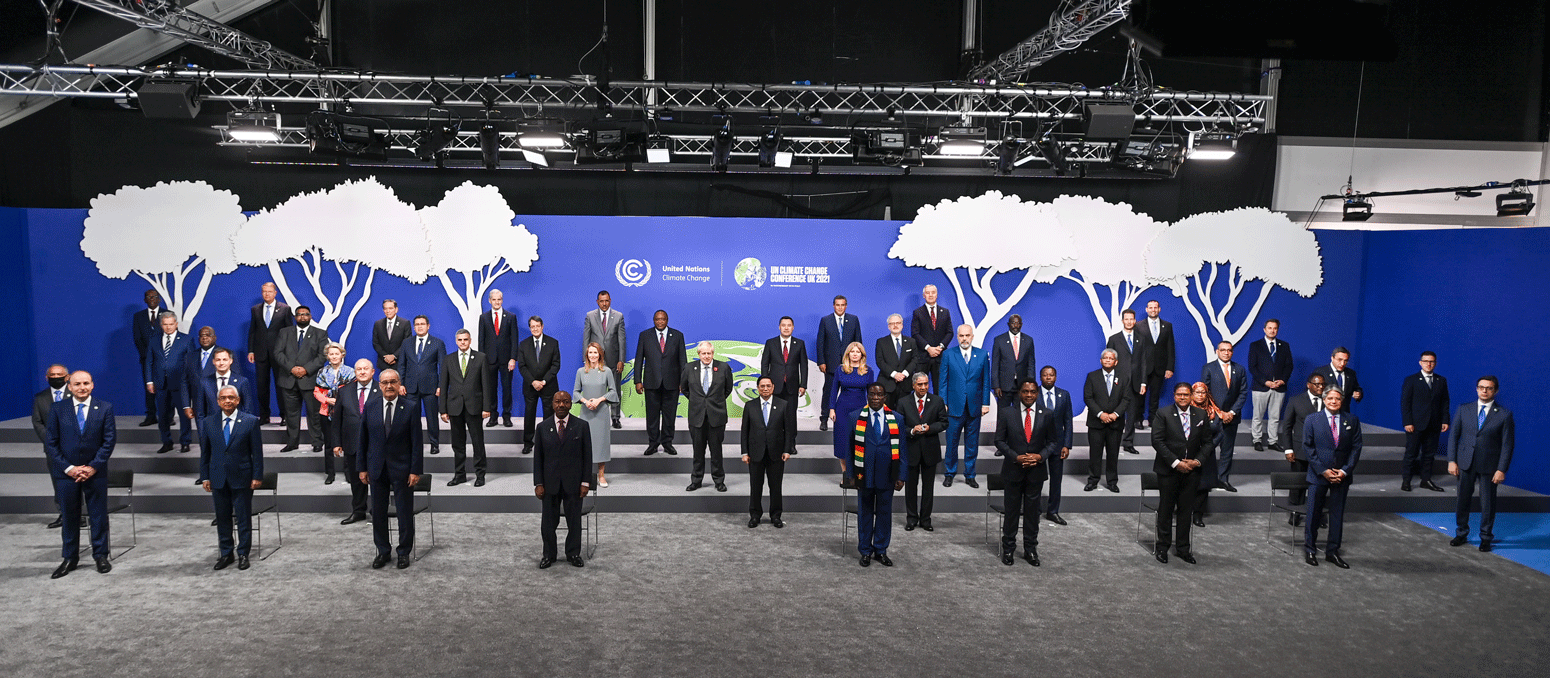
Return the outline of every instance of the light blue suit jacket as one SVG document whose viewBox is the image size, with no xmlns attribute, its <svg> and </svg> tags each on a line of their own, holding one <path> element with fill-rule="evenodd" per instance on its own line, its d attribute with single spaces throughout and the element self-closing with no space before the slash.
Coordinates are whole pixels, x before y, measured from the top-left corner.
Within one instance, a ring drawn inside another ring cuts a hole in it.
<svg viewBox="0 0 1550 678">
<path fill-rule="evenodd" d="M 964 362 L 961 349 L 955 344 L 943 351 L 938 376 L 938 393 L 945 401 L 949 416 L 980 417 L 979 407 L 989 406 L 991 397 L 991 368 L 988 354 L 981 348 L 972 348 L 969 362 Z"/>
</svg>

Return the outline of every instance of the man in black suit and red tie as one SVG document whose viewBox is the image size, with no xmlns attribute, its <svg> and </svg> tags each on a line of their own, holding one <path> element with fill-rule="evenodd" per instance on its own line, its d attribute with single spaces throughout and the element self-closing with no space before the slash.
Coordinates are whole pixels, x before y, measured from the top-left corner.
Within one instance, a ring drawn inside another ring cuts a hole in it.
<svg viewBox="0 0 1550 678">
<path fill-rule="evenodd" d="M 1407 437 L 1402 469 L 1402 491 L 1411 491 L 1412 476 L 1420 475 L 1422 488 L 1439 492 L 1444 490 L 1432 481 L 1434 459 L 1437 452 L 1441 434 L 1450 430 L 1448 421 L 1451 402 L 1446 378 L 1434 373 L 1438 357 L 1431 351 L 1424 351 L 1420 356 L 1421 371 L 1405 378 L 1402 384 L 1400 405 L 1403 425 Z"/>
<path fill-rule="evenodd" d="M 584 567 L 585 563 L 581 556 L 581 517 L 582 501 L 590 490 L 589 473 L 592 456 L 589 425 L 570 416 L 572 402 L 569 392 L 557 391 L 552 399 L 552 415 L 542 423 L 536 433 L 533 469 L 536 497 L 542 501 L 541 535 L 543 542 L 543 552 L 537 567 L 544 570 L 554 564 L 558 555 L 557 530 L 560 514 L 564 514 L 567 526 L 565 553 L 568 562 L 575 567 Z"/>
<path fill-rule="evenodd" d="M 1293 360 L 1288 343 L 1278 338 L 1280 320 L 1270 319 L 1264 325 L 1264 339 L 1250 344 L 1248 367 L 1252 384 L 1252 414 L 1251 437 L 1256 451 L 1264 451 L 1268 445 L 1270 450 L 1283 451 L 1278 439 L 1282 409 L 1293 369 Z"/>
<path fill-rule="evenodd" d="M 362 453 L 361 423 L 368 408 L 381 408 L 382 392 L 373 379 L 375 372 L 373 361 L 367 358 L 360 358 L 354 364 L 355 380 L 337 387 L 335 396 L 336 402 L 330 413 L 332 425 L 328 427 L 328 452 L 342 459 L 351 490 L 351 513 L 340 522 L 345 525 L 366 520 L 368 504 L 368 487 L 358 474 L 359 460 Z"/>
<path fill-rule="evenodd" d="M 68 386 L 69 372 L 64 365 L 55 363 L 47 368 L 45 377 L 48 387 L 35 394 L 32 412 L 32 424 L 40 444 L 47 444 L 47 417 L 55 402 L 60 402 L 70 397 Z M 56 497 L 56 505 L 60 509 L 54 520 L 47 525 L 47 529 L 58 529 L 62 526 L 63 512 L 62 505 Z"/>
<path fill-rule="evenodd" d="M 262 301 L 251 308 L 248 338 L 248 362 L 254 366 L 257 401 L 255 410 L 262 425 L 270 424 L 271 385 L 278 394 L 280 375 L 285 370 L 274 363 L 273 353 L 280 331 L 294 324 L 294 317 L 288 305 L 276 299 L 277 289 L 274 283 L 266 282 L 261 287 Z"/>
<path fill-rule="evenodd" d="M 531 336 L 517 343 L 513 352 L 522 381 L 524 408 L 523 454 L 530 454 L 533 448 L 535 424 L 541 403 L 545 408 L 553 402 L 552 398 L 558 391 L 558 377 L 561 361 L 558 341 L 544 334 L 544 324 L 541 317 L 534 315 L 527 320 Z M 493 402 L 489 406 L 492 426 L 495 418 L 495 408 Z M 512 425 L 507 412 L 506 426 Z"/>
<path fill-rule="evenodd" d="M 761 376 L 757 383 L 758 398 L 745 403 L 742 418 L 742 460 L 749 468 L 751 487 L 749 528 L 756 528 L 761 521 L 763 484 L 768 481 L 771 496 L 770 511 L 771 523 L 777 528 L 783 528 L 782 511 L 782 485 L 784 464 L 789 458 L 789 432 L 785 425 L 784 403 L 774 398 L 773 380 L 767 376 Z"/>
<path fill-rule="evenodd" d="M 398 353 L 403 343 L 410 336 L 411 324 L 398 317 L 398 305 L 395 299 L 387 299 L 382 303 L 384 318 L 374 322 L 372 333 L 372 344 L 377 356 L 377 370 L 395 369 L 402 370 L 402 366 L 398 362 Z"/>
<path fill-rule="evenodd" d="M 162 311 L 160 295 L 154 288 L 144 292 L 144 301 L 147 308 L 139 309 L 132 317 L 131 329 L 140 364 L 147 360 L 149 347 L 159 333 L 159 316 Z M 146 417 L 138 426 L 142 427 L 157 424 L 154 394 L 145 393 Z"/>
<path fill-rule="evenodd" d="M 928 374 L 932 380 L 936 380 L 939 373 L 941 356 L 947 347 L 953 344 L 956 327 L 953 322 L 951 314 L 946 308 L 937 304 L 938 292 L 936 285 L 926 285 L 921 292 L 925 303 L 913 311 L 911 323 L 911 335 L 917 346 L 925 354 L 921 358 L 920 368 Z M 933 381 L 933 393 L 940 387 Z"/>
<path fill-rule="evenodd" d="M 1048 475 L 1047 460 L 1059 454 L 1061 441 L 1056 438 L 1051 413 L 1045 410 L 1039 396 L 1039 386 L 1035 381 L 1025 380 L 1020 385 L 1017 402 L 1003 409 L 998 418 L 994 444 L 1003 458 L 1001 474 L 1005 484 L 1001 561 L 1006 566 L 1014 565 L 1019 520 L 1023 525 L 1023 559 L 1036 567 L 1041 564 L 1037 551 L 1039 524 L 1039 497 Z"/>
<path fill-rule="evenodd" d="M 929 376 L 921 371 L 912 376 L 912 393 L 895 402 L 904 428 L 907 447 L 905 497 L 907 516 L 905 526 L 906 531 L 912 531 L 918 526 L 927 531 L 935 531 L 931 520 L 933 505 L 933 488 L 937 466 L 943 459 L 941 436 L 948 426 L 948 415 L 945 401 L 939 396 L 929 393 Z"/>
<path fill-rule="evenodd" d="M 1023 320 L 1019 314 L 1013 314 L 1007 321 L 1008 332 L 995 336 L 991 350 L 993 385 L 993 390 L 1000 408 L 1005 409 L 1018 399 L 1019 385 L 1026 381 L 1036 381 L 1035 368 L 1035 349 L 1033 339 L 1022 332 Z"/>
<path fill-rule="evenodd" d="M 1171 323 L 1160 318 L 1160 303 L 1155 300 L 1149 300 L 1145 306 L 1146 320 L 1139 324 L 1139 331 L 1149 359 L 1150 369 L 1146 379 L 1146 412 L 1143 423 L 1150 421 L 1154 413 L 1158 411 L 1164 384 L 1169 379 L 1173 378 L 1176 354 L 1174 329 Z"/>
<path fill-rule="evenodd" d="M 361 452 L 356 461 L 360 480 L 370 487 L 374 542 L 378 553 L 372 564 L 373 569 L 382 569 L 391 559 L 387 512 L 390 492 L 396 509 L 400 543 L 397 548 L 397 569 L 410 567 L 415 534 L 412 492 L 423 471 L 423 448 L 418 408 L 405 393 L 396 370 L 384 370 L 378 380 L 382 396 L 376 407 L 367 407 L 361 417 L 360 433 Z"/>
<path fill-rule="evenodd" d="M 895 313 L 886 318 L 889 334 L 876 340 L 873 355 L 878 367 L 878 382 L 884 386 L 890 406 L 905 402 L 913 392 L 911 381 L 914 374 L 919 371 L 924 351 L 920 350 L 912 338 L 902 334 L 903 326 L 902 315 Z"/>
<path fill-rule="evenodd" d="M 487 403 L 491 417 L 485 425 L 491 427 L 498 426 L 497 413 L 504 417 L 504 427 L 514 426 L 511 419 L 513 391 L 512 387 L 513 375 L 517 367 L 517 336 L 516 317 L 503 308 L 503 293 L 497 289 L 491 289 L 488 299 L 492 310 L 480 315 L 478 331 L 478 350 L 486 356 L 488 378 L 491 383 L 499 385 L 498 392 L 500 400 Z M 531 452 L 531 430 L 534 419 L 533 409 L 536 405 L 537 394 L 529 400 L 527 389 L 524 385 L 523 392 L 527 410 L 524 434 L 524 453 Z"/>
<path fill-rule="evenodd" d="M 1165 411 L 1160 411 L 1152 421 L 1152 445 L 1155 450 L 1154 471 L 1159 477 L 1159 503 L 1156 515 L 1156 530 L 1157 538 L 1154 555 L 1159 562 L 1168 563 L 1170 547 L 1174 547 L 1176 555 L 1187 563 L 1195 564 L 1190 541 L 1191 519 L 1201 477 L 1202 451 L 1210 445 L 1212 435 L 1205 411 L 1192 405 L 1191 385 L 1185 382 L 1174 386 L 1174 403 Z"/>
<path fill-rule="evenodd" d="M 797 429 L 797 412 L 805 395 L 808 376 L 807 354 L 802 340 L 793 336 L 794 320 L 787 315 L 780 319 L 778 336 L 767 340 L 761 355 L 761 375 L 772 377 L 776 397 L 786 402 L 785 414 L 787 421 L 787 429 L 792 432 L 789 454 L 796 455 L 795 442 Z"/>
<path fill-rule="evenodd" d="M 666 311 L 658 309 L 653 316 L 653 327 L 641 332 L 636 342 L 637 348 L 633 366 L 633 380 L 637 394 L 645 394 L 648 446 L 644 454 L 649 457 L 659 449 L 670 455 L 676 455 L 673 440 L 676 423 L 680 381 L 687 351 L 683 333 L 668 326 L 669 317 Z"/>
</svg>

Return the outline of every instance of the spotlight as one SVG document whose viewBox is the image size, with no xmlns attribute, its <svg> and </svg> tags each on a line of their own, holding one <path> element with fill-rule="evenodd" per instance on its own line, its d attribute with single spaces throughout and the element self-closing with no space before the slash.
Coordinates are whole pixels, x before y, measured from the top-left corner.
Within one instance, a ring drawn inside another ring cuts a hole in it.
<svg viewBox="0 0 1550 678">
<path fill-rule="evenodd" d="M 646 162 L 656 164 L 671 162 L 671 153 L 670 149 L 671 141 L 669 137 L 659 135 L 650 137 L 647 142 L 646 155 Z"/>
<path fill-rule="evenodd" d="M 563 148 L 567 143 L 565 135 L 565 126 L 563 121 L 533 119 L 519 123 L 518 144 L 524 148 Z"/>
<path fill-rule="evenodd" d="M 383 130 L 389 129 L 386 122 L 379 119 L 340 114 L 324 110 L 309 112 L 306 123 L 306 134 L 309 144 L 309 149 L 312 153 L 345 156 L 355 156 L 385 161 L 387 154 L 387 138 Z"/>
<path fill-rule="evenodd" d="M 1371 200 L 1358 195 L 1354 195 L 1345 199 L 1342 205 L 1342 221 L 1348 222 L 1355 221 L 1367 221 L 1372 215 L 1372 206 Z"/>
<path fill-rule="evenodd" d="M 996 173 L 1000 175 L 1010 175 L 1014 168 L 1027 160 L 1019 161 L 1018 156 L 1026 144 L 1026 139 L 1012 138 L 1008 137 L 1002 141 L 996 150 Z"/>
<path fill-rule="evenodd" d="M 279 114 L 268 111 L 241 109 L 227 112 L 227 134 L 232 140 L 255 142 L 277 142 L 281 139 L 278 130 L 280 123 Z"/>
<path fill-rule="evenodd" d="M 783 132 L 778 128 L 767 130 L 761 135 L 758 144 L 758 160 L 759 166 L 764 168 L 777 167 L 789 168 L 791 164 L 792 154 L 780 151 L 780 147 L 783 141 Z"/>
<path fill-rule="evenodd" d="M 1532 194 L 1520 187 L 1497 196 L 1497 217 L 1520 216 L 1527 216 L 1533 209 L 1534 203 Z"/>
<path fill-rule="evenodd" d="M 416 157 L 423 161 L 436 161 L 438 167 L 442 166 L 447 154 L 446 149 L 457 137 L 460 126 L 459 122 L 447 120 L 430 122 L 427 127 L 416 134 L 415 138 L 416 142 L 414 150 Z"/>
<path fill-rule="evenodd" d="M 710 164 L 714 171 L 724 173 L 727 169 L 735 139 L 730 127 L 730 119 L 724 125 L 713 134 L 711 141 L 711 155 Z"/>
<path fill-rule="evenodd" d="M 1065 176 L 1070 168 L 1062 147 L 1053 137 L 1047 136 L 1038 143 L 1038 149 L 1048 163 L 1055 172 L 1056 176 Z"/>
<path fill-rule="evenodd" d="M 543 152 L 523 149 L 522 152 L 524 160 L 534 167 L 549 167 L 549 163 Z"/>
<path fill-rule="evenodd" d="M 985 149 L 986 129 L 982 127 L 942 127 L 938 134 L 938 154 L 946 156 L 975 157 L 983 155 Z"/>
<path fill-rule="evenodd" d="M 1220 132 L 1202 132 L 1196 136 L 1188 157 L 1193 160 L 1225 160 L 1234 157 L 1236 150 L 1236 137 L 1230 133 Z"/>
<path fill-rule="evenodd" d="M 496 169 L 500 163 L 501 139 L 500 130 L 494 122 L 486 121 L 479 130 L 480 148 L 484 167 L 491 170 Z"/>
</svg>

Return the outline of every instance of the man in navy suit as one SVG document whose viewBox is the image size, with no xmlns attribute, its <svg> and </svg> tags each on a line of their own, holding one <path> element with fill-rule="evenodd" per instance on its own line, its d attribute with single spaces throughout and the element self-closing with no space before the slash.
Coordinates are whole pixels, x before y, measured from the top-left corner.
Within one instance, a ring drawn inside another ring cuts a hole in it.
<svg viewBox="0 0 1550 678">
<path fill-rule="evenodd" d="M 1073 439 L 1073 406 L 1069 392 L 1056 386 L 1057 372 L 1053 366 L 1046 365 L 1040 369 L 1038 397 L 1051 416 L 1054 438 L 1057 442 L 1058 453 L 1045 460 L 1048 467 L 1048 482 L 1047 501 L 1044 511 L 1044 518 L 1059 525 L 1068 524 L 1060 515 L 1061 486 L 1064 460 L 1069 456 Z"/>
<path fill-rule="evenodd" d="M 1251 437 L 1256 451 L 1264 451 L 1267 447 L 1272 450 L 1283 451 L 1283 447 L 1278 438 L 1280 422 L 1287 385 L 1293 370 L 1293 360 L 1288 343 L 1278 338 L 1279 320 L 1270 318 L 1264 325 L 1264 340 L 1250 344 L 1248 369 L 1252 379 L 1252 395 L 1253 411 L 1251 427 Z"/>
<path fill-rule="evenodd" d="M 150 344 L 156 339 L 160 329 L 159 316 L 162 311 L 160 294 L 153 288 L 144 293 L 145 308 L 137 310 L 132 317 L 131 329 L 139 360 L 142 365 L 147 361 Z M 149 426 L 157 423 L 155 397 L 154 393 L 146 392 L 145 397 L 146 416 L 139 426 Z"/>
<path fill-rule="evenodd" d="M 1316 368 L 1314 372 L 1324 377 L 1327 388 L 1337 388 L 1347 395 L 1343 403 L 1343 411 L 1349 412 L 1353 402 L 1360 401 L 1363 394 L 1355 371 L 1347 366 L 1351 355 L 1349 350 L 1343 347 L 1337 347 L 1332 352 L 1330 363 Z"/>
<path fill-rule="evenodd" d="M 1311 487 L 1305 533 L 1305 563 L 1318 566 L 1316 543 L 1320 520 L 1314 519 L 1327 509 L 1329 530 L 1325 560 L 1343 569 L 1349 567 L 1340 555 L 1342 539 L 1344 510 L 1354 468 L 1358 462 L 1363 446 L 1360 421 L 1354 416 L 1341 411 L 1344 395 L 1338 388 L 1328 387 L 1323 394 L 1324 412 L 1308 417 L 1304 424 L 1303 443 L 1309 465 L 1307 479 Z"/>
<path fill-rule="evenodd" d="M 1497 486 L 1504 482 L 1512 459 L 1515 441 L 1513 413 L 1496 402 L 1500 384 L 1495 376 L 1486 375 L 1477 380 L 1477 402 L 1463 405 L 1457 410 L 1452 421 L 1450 447 L 1453 457 L 1449 464 L 1449 474 L 1459 477 L 1458 500 L 1456 509 L 1457 531 L 1450 544 L 1455 547 L 1468 543 L 1469 521 L 1472 497 L 1478 485 L 1481 500 L 1480 551 L 1492 551 L 1495 505 Z"/>
<path fill-rule="evenodd" d="M 402 380 L 408 395 L 420 404 L 427 424 L 430 453 L 434 455 L 439 453 L 439 395 L 440 369 L 447 352 L 443 341 L 429 334 L 429 319 L 422 314 L 413 318 L 413 336 L 401 342 L 392 362 L 401 373 Z"/>
<path fill-rule="evenodd" d="M 1023 320 L 1019 314 L 1013 314 L 1007 321 L 1008 332 L 995 336 L 991 352 L 992 372 L 994 376 L 993 387 L 998 407 L 1005 409 L 1018 399 L 1019 385 L 1026 381 L 1037 381 L 1034 373 L 1035 359 L 1035 349 L 1033 339 L 1022 332 Z"/>
<path fill-rule="evenodd" d="M 1230 492 L 1237 492 L 1236 488 L 1230 484 L 1229 477 L 1235 442 L 1242 412 L 1248 397 L 1248 374 L 1244 368 L 1231 360 L 1234 350 L 1231 342 L 1223 341 L 1217 343 L 1216 353 L 1219 359 L 1203 365 L 1201 381 L 1207 384 L 1213 399 L 1221 413 L 1222 427 L 1217 439 L 1219 487 Z"/>
<path fill-rule="evenodd" d="M 775 390 L 775 396 L 783 400 L 788 406 L 784 409 L 787 422 L 787 430 L 793 433 L 790 437 L 793 445 L 787 454 L 798 454 L 794 446 L 797 429 L 797 413 L 801 406 L 801 398 L 805 396 L 808 377 L 808 361 L 804 341 L 793 336 L 794 320 L 788 316 L 783 316 L 779 321 L 779 335 L 766 341 L 761 356 L 760 375 L 771 376 Z"/>
<path fill-rule="evenodd" d="M 1285 416 L 1282 420 L 1280 438 L 1286 441 L 1285 457 L 1294 472 L 1306 472 L 1308 468 L 1308 456 L 1302 445 L 1303 441 L 1302 433 L 1307 418 L 1316 415 L 1323 409 L 1322 398 L 1325 387 L 1323 375 L 1315 373 L 1308 376 L 1305 392 L 1292 396 Z M 1288 491 L 1288 503 L 1292 505 L 1303 505 L 1306 499 L 1306 489 Z M 1300 524 L 1303 517 L 1301 513 L 1293 513 L 1288 516 L 1288 524 L 1295 526 Z"/>
<path fill-rule="evenodd" d="M 820 372 L 825 374 L 826 379 L 832 379 L 835 372 L 829 372 L 828 367 L 833 366 L 838 370 L 843 361 L 843 355 L 847 347 L 853 342 L 862 342 L 859 317 L 847 314 L 848 299 L 841 295 L 836 295 L 833 300 L 834 314 L 820 319 L 815 348 L 815 354 Z M 831 405 L 831 388 L 826 386 L 823 390 L 821 401 L 822 412 L 828 412 Z M 820 431 L 826 431 L 828 426 L 827 418 L 820 417 Z"/>
<path fill-rule="evenodd" d="M 380 569 L 389 562 L 391 546 L 388 534 L 388 500 L 391 492 L 397 516 L 399 537 L 396 568 L 404 569 L 410 566 L 415 534 L 412 492 L 423 471 L 423 455 L 421 425 L 416 404 L 407 396 L 396 371 L 387 370 L 380 372 L 379 385 L 383 395 L 377 407 L 367 407 L 361 415 L 360 440 L 361 452 L 357 457 L 357 468 L 361 482 L 370 487 L 374 542 L 378 552 L 371 568 Z"/>
<path fill-rule="evenodd" d="M 146 390 L 155 396 L 159 428 L 162 445 L 157 454 L 172 451 L 171 423 L 175 415 L 179 422 L 181 452 L 189 451 L 191 442 L 190 421 L 186 411 L 190 406 L 187 368 L 189 363 L 192 343 L 187 335 L 178 331 L 178 322 L 173 312 L 165 311 L 160 316 L 161 333 L 155 337 L 142 366 Z"/>
<path fill-rule="evenodd" d="M 984 350 L 973 346 L 974 326 L 962 323 L 957 330 L 958 345 L 942 354 L 937 384 L 948 411 L 949 423 L 947 431 L 943 487 L 950 487 L 958 468 L 958 444 L 960 437 L 963 442 L 964 472 L 965 483 L 973 488 L 979 488 L 975 476 L 975 467 L 982 417 L 990 411 L 991 383 L 990 357 Z"/>
<path fill-rule="evenodd" d="M 199 481 L 205 491 L 212 494 L 220 552 L 214 570 L 223 570 L 235 562 L 239 570 L 248 570 L 251 539 L 251 503 L 254 490 L 260 487 L 264 475 L 263 466 L 262 436 L 256 416 L 238 410 L 241 396 L 236 387 L 228 385 L 219 390 L 216 399 L 220 410 L 200 421 L 199 432 L 201 452 Z M 233 554 L 232 522 L 235 514 L 238 536 Z"/>
<path fill-rule="evenodd" d="M 35 394 L 32 412 L 32 424 L 38 441 L 46 447 L 47 439 L 47 420 L 54 403 L 70 398 L 68 387 L 69 373 L 64 365 L 56 363 L 48 367 L 44 375 L 49 387 Z M 61 527 L 63 519 L 63 510 L 56 498 L 57 513 L 54 520 L 47 524 L 47 529 L 57 529 Z M 45 453 L 46 463 L 48 458 Z"/>
<path fill-rule="evenodd" d="M 647 420 L 646 425 L 648 446 L 644 454 L 650 456 L 660 449 L 668 455 L 677 455 L 673 446 L 679 395 L 679 385 L 687 351 L 684 337 L 681 331 L 668 327 L 669 317 L 666 311 L 659 309 L 653 314 L 653 327 L 641 332 L 636 342 L 637 350 L 632 369 L 636 394 L 644 394 Z"/>
<path fill-rule="evenodd" d="M 569 415 L 572 402 L 569 392 L 557 391 L 551 401 L 551 417 L 542 422 L 536 431 L 533 470 L 534 474 L 535 496 L 542 501 L 541 531 L 543 550 L 538 567 L 545 570 L 555 562 L 558 550 L 557 529 L 561 512 L 565 515 L 568 532 L 565 545 L 565 554 L 568 562 L 575 567 L 584 567 L 585 563 L 581 556 L 581 505 L 590 488 L 591 441 L 589 426 Z"/>
<path fill-rule="evenodd" d="M 116 430 L 113 408 L 110 403 L 92 398 L 93 384 L 92 375 L 82 370 L 70 375 L 68 388 L 72 396 L 54 404 L 48 416 L 45 449 L 48 455 L 56 499 L 64 512 L 62 524 L 62 564 L 52 573 L 52 578 L 61 578 L 77 568 L 80 537 L 80 517 L 83 497 L 88 512 L 93 557 L 99 573 L 111 572 L 109 532 L 107 509 L 107 463 L 115 448 Z"/>
<path fill-rule="evenodd" d="M 1032 379 L 1021 383 L 1018 402 L 1001 410 L 994 439 L 996 447 L 1003 458 L 1001 474 L 1005 484 L 1001 561 L 1005 565 L 1014 565 L 1019 519 L 1023 524 L 1023 558 L 1035 567 L 1040 565 L 1037 549 L 1039 526 L 1038 514 L 1039 498 L 1044 483 L 1048 478 L 1048 460 L 1058 455 L 1062 440 L 1056 437 L 1051 412 L 1045 409 L 1039 397 L 1039 387 Z"/>
<path fill-rule="evenodd" d="M 931 519 L 933 504 L 933 486 L 937 465 L 942 461 L 941 434 L 949 426 L 946 405 L 940 396 L 929 393 L 930 377 L 923 372 L 916 372 L 912 378 L 912 394 L 894 402 L 905 432 L 907 444 L 905 500 L 907 515 L 905 526 L 906 531 L 913 531 L 917 526 L 929 532 L 934 530 Z"/>
<path fill-rule="evenodd" d="M 1129 409 L 1122 413 L 1124 420 L 1122 428 L 1121 446 L 1127 453 L 1140 454 L 1134 446 L 1134 432 L 1140 425 L 1144 415 L 1147 390 L 1147 375 L 1151 372 L 1150 357 L 1147 346 L 1136 326 L 1135 311 L 1126 308 L 1122 313 L 1122 328 L 1109 338 L 1105 347 L 1115 351 L 1117 360 L 1117 371 L 1125 376 L 1130 386 L 1129 394 Z"/>
<path fill-rule="evenodd" d="M 255 373 L 254 377 L 258 401 L 254 407 L 262 424 L 270 423 L 271 384 L 275 387 L 276 394 L 280 389 L 280 374 L 286 370 L 274 362 L 274 351 L 282 329 L 294 325 L 294 316 L 289 306 L 277 300 L 277 287 L 272 281 L 261 284 L 261 302 L 251 307 L 248 337 L 248 362 L 254 366 Z M 284 409 L 282 401 L 281 413 L 283 418 Z"/>
<path fill-rule="evenodd" d="M 1452 408 L 1446 378 L 1434 373 L 1438 356 L 1432 351 L 1424 351 L 1420 357 L 1421 372 L 1405 378 L 1402 384 L 1400 404 L 1404 429 L 1406 433 L 1406 443 L 1402 469 L 1402 491 L 1411 491 L 1411 478 L 1420 475 L 1422 488 L 1439 492 L 1444 490 L 1432 481 L 1434 460 L 1437 452 L 1441 434 L 1449 430 L 1448 412 Z"/>
<path fill-rule="evenodd" d="M 194 405 L 193 400 L 198 397 L 199 386 L 204 378 L 215 373 L 215 368 L 211 360 L 215 351 L 219 348 L 215 332 L 212 327 L 204 326 L 196 333 L 196 344 L 188 353 L 188 362 L 185 368 L 185 373 L 188 378 L 188 390 L 190 403 Z M 208 412 L 191 418 L 196 425 Z M 213 399 L 211 405 L 212 411 L 216 408 Z"/>
<path fill-rule="evenodd" d="M 920 358 L 922 369 L 934 380 L 939 378 L 941 357 L 951 346 L 954 330 L 951 313 L 946 308 L 937 305 L 938 291 L 936 285 L 925 285 L 922 291 L 924 304 L 913 311 L 911 322 L 911 337 L 924 353 Z M 940 393 L 940 384 L 933 384 L 935 393 Z"/>
<path fill-rule="evenodd" d="M 234 358 L 230 350 L 225 348 L 217 348 L 212 351 L 210 360 L 211 374 L 201 378 L 191 391 L 191 406 L 188 413 L 191 418 L 200 422 L 219 411 L 218 398 L 219 389 L 229 386 L 236 387 L 239 395 L 239 410 L 256 416 L 254 386 L 252 381 L 236 372 Z"/>
<path fill-rule="evenodd" d="M 861 410 L 856 421 L 847 422 L 847 427 L 858 430 L 853 436 L 854 452 L 845 458 L 846 476 L 858 494 L 858 547 L 861 567 L 868 567 L 873 559 L 885 566 L 894 565 L 886 553 L 891 541 L 893 494 L 904 486 L 906 464 L 901 422 L 897 414 L 885 408 L 886 391 L 880 384 L 874 383 L 867 388 L 868 406 Z"/>
<path fill-rule="evenodd" d="M 329 439 L 327 443 L 329 453 L 342 458 L 351 489 L 351 513 L 340 522 L 347 525 L 367 519 L 368 487 L 358 472 L 348 472 L 358 469 L 362 442 L 361 437 L 362 421 L 368 408 L 381 409 L 382 392 L 373 380 L 375 372 L 373 360 L 361 358 L 354 363 L 355 380 L 338 386 L 335 392 L 336 401 L 330 412 L 331 426 L 327 427 Z"/>
</svg>

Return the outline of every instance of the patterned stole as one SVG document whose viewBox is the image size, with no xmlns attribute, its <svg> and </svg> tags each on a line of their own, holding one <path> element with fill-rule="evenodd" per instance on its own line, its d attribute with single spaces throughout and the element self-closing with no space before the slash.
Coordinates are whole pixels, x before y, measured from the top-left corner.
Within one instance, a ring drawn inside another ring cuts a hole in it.
<svg viewBox="0 0 1550 678">
<path fill-rule="evenodd" d="M 855 468 L 864 470 L 867 427 L 869 423 L 871 408 L 865 407 L 855 423 L 853 458 Z M 900 459 L 899 427 L 897 416 L 885 405 L 882 410 L 884 422 L 887 428 L 890 440 L 891 454 L 891 460 L 896 461 Z"/>
</svg>

